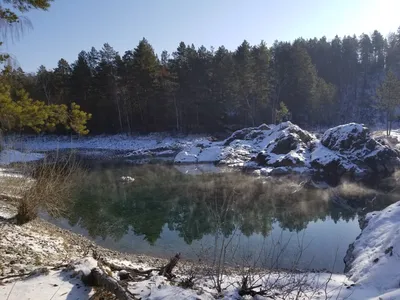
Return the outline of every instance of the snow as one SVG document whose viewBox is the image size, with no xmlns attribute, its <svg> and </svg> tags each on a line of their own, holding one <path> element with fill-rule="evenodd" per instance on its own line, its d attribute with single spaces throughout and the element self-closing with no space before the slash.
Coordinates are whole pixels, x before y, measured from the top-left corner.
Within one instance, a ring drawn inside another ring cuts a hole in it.
<svg viewBox="0 0 400 300">
<path fill-rule="evenodd" d="M 270 273 L 266 272 L 262 274 L 254 274 L 254 277 L 261 286 L 272 287 L 271 292 L 275 299 L 296 299 L 300 300 L 317 299 L 347 299 L 351 300 L 370 299 L 398 299 L 400 289 L 393 289 L 382 293 L 373 287 L 356 285 L 344 275 L 323 273 L 303 273 L 293 274 L 282 272 Z M 37 275 L 27 279 L 10 282 L 0 286 L 0 299 L 16 300 L 37 299 L 49 300 L 53 299 L 66 300 L 70 299 L 87 300 L 94 294 L 94 290 L 84 285 L 80 280 L 80 276 L 74 276 L 82 265 L 88 268 L 96 266 L 96 260 L 87 258 L 85 262 L 75 262 L 75 272 L 52 271 L 47 275 Z M 142 281 L 128 283 L 128 290 L 140 299 L 199 299 L 203 300 L 214 299 L 218 296 L 211 276 L 196 277 L 194 289 L 185 289 L 178 286 L 176 282 L 186 277 L 178 274 L 175 284 L 154 272 L 150 278 Z M 222 293 L 220 297 L 224 299 L 239 299 L 238 286 L 241 280 L 241 275 L 222 276 Z M 302 287 L 302 292 L 297 296 L 299 282 Z M 257 296 L 257 299 L 270 299 L 270 297 Z M 137 269 L 140 265 L 128 264 Z M 113 277 L 117 278 L 117 273 L 113 273 Z"/>
<path fill-rule="evenodd" d="M 40 299 L 41 300 L 67 300 L 71 299 L 78 300 L 88 300 L 95 292 L 89 287 L 84 286 L 79 277 L 73 277 L 72 279 L 70 273 L 58 271 L 59 272 L 52 272 L 48 275 L 44 276 L 36 276 L 23 280 L 17 281 L 0 286 L 0 299 L 15 300 Z"/>
<path fill-rule="evenodd" d="M 292 136 L 296 139 L 300 139 L 299 135 L 295 132 L 302 132 L 314 139 L 315 137 L 290 122 L 285 122 L 278 125 L 263 125 L 253 128 L 246 128 L 235 132 L 223 142 L 208 142 L 198 143 L 194 146 L 188 149 L 181 151 L 175 158 L 175 163 L 195 163 L 212 162 L 224 164 L 232 166 L 248 166 L 250 159 L 259 153 L 264 151 L 270 155 L 268 163 L 280 162 L 284 159 L 291 160 L 294 164 L 299 163 L 307 163 L 307 152 L 304 145 L 300 143 L 296 149 L 286 154 L 275 154 L 270 151 L 276 146 L 276 142 L 281 139 L 288 136 Z"/>
<path fill-rule="evenodd" d="M 177 163 L 197 163 L 198 161 L 198 156 L 201 150 L 199 147 L 194 147 L 187 151 L 183 151 L 177 154 L 174 161 Z"/>
<path fill-rule="evenodd" d="M 348 123 L 331 128 L 326 131 L 321 138 L 321 142 L 324 144 L 330 139 L 331 143 L 329 145 L 329 149 L 340 150 L 342 147 L 342 142 L 346 139 L 351 138 L 355 138 L 365 131 L 367 129 L 362 124 L 354 123 Z"/>
<path fill-rule="evenodd" d="M 391 205 L 382 211 L 370 213 L 365 217 L 368 224 L 354 243 L 354 249 L 353 254 L 355 259 L 349 272 L 350 279 L 360 284 L 373 286 L 380 290 L 385 291 L 392 289 L 399 288 L 400 280 L 400 225 L 400 202 Z"/>
<path fill-rule="evenodd" d="M 368 225 L 355 243 L 356 257 L 350 278 L 343 274 L 315 273 L 291 273 L 283 271 L 256 271 L 251 275 L 265 288 L 273 286 L 271 292 L 276 293 L 273 299 L 347 299 L 351 300 L 370 299 L 399 299 L 400 295 L 398 270 L 400 266 L 400 259 L 397 252 L 400 246 L 400 231 L 398 224 L 400 220 L 400 202 L 390 206 L 382 212 L 376 212 L 367 215 Z M 93 268 L 98 266 L 97 261 L 91 257 L 85 257 L 71 261 L 74 271 L 52 271 L 48 274 L 38 275 L 22 280 L 6 282 L 0 286 L 0 299 L 18 300 L 33 299 L 58 299 L 62 300 L 77 299 L 88 299 L 95 292 L 89 287 L 84 286 L 80 279 L 79 274 L 88 274 Z M 184 289 L 178 286 L 178 282 L 190 275 L 185 268 L 179 269 L 186 264 L 179 263 L 176 272 L 177 278 L 172 282 L 154 272 L 148 279 L 141 281 L 129 281 L 128 289 L 140 299 L 199 299 L 206 300 L 218 297 L 211 274 L 205 269 L 204 274 L 196 273 L 195 283 L 193 289 Z M 17 247 L 21 251 L 25 252 L 24 247 L 29 247 L 43 259 L 47 256 L 59 255 L 59 259 L 67 256 L 61 248 L 70 243 L 58 237 L 51 236 L 50 232 L 31 224 L 20 226 L 4 223 L 2 243 Z M 233 272 L 222 277 L 222 294 L 218 296 L 224 299 L 238 299 L 238 288 L 242 279 L 239 273 Z M 137 262 L 113 258 L 107 260 L 117 265 L 140 269 L 146 269 L 154 267 L 143 261 Z M 389 246 L 393 246 L 393 255 L 383 253 Z M 303 294 L 296 294 L 301 283 Z M 109 272 L 116 280 L 118 272 Z M 377 264 L 371 261 L 377 257 L 381 258 Z M 270 298 L 260 296 L 256 299 L 265 300 Z"/>
<path fill-rule="evenodd" d="M 13 150 L 4 150 L 0 152 L 0 165 L 8 165 L 12 163 L 19 162 L 29 162 L 38 160 L 42 159 L 46 156 L 45 155 L 40 153 L 24 153 L 19 151 Z"/>
<path fill-rule="evenodd" d="M 220 160 L 221 153 L 222 147 L 220 146 L 210 146 L 212 147 L 202 149 L 200 153 L 198 155 L 198 162 L 201 163 L 214 162 Z"/>
<path fill-rule="evenodd" d="M 330 162 L 337 161 L 347 170 L 352 170 L 350 169 L 358 170 L 359 168 L 345 157 L 341 155 L 336 152 L 329 149 L 318 142 L 316 145 L 315 149 L 311 152 L 311 163 L 316 162 L 321 165 L 326 165 L 330 163 Z M 358 171 L 361 172 L 361 170 Z"/>
<path fill-rule="evenodd" d="M 4 178 L 27 178 L 24 175 L 18 172 L 11 169 L 1 168 L 0 169 L 0 179 L 1 177 Z"/>
<path fill-rule="evenodd" d="M 121 181 L 128 183 L 131 183 L 135 181 L 135 179 L 133 177 L 129 176 L 122 176 L 121 179 Z"/>
<path fill-rule="evenodd" d="M 92 257 L 85 257 L 85 258 L 77 260 L 78 261 L 72 262 L 72 265 L 74 265 L 74 271 L 78 273 L 87 276 L 90 274 L 92 269 L 97 267 L 98 265 L 97 261 Z"/>
<path fill-rule="evenodd" d="M 32 151 L 49 151 L 69 149 L 84 149 L 110 150 L 133 151 L 151 150 L 159 148 L 178 149 L 193 145 L 199 143 L 207 141 L 206 137 L 198 135 L 190 135 L 182 137 L 172 137 L 166 134 L 133 135 L 120 134 L 118 135 L 104 135 L 74 138 L 67 136 L 51 136 L 8 137 L 4 143 L 15 149 L 26 149 Z"/>
</svg>

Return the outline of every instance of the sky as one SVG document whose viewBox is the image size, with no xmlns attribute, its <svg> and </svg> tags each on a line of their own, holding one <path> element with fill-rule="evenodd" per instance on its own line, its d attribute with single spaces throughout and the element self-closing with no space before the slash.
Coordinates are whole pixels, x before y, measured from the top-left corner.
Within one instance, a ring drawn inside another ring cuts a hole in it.
<svg viewBox="0 0 400 300">
<path fill-rule="evenodd" d="M 400 8 L 400 0 L 238 0 L 55 0 L 48 11 L 33 11 L 26 14 L 33 26 L 32 30 L 27 30 L 19 40 L 7 42 L 2 51 L 11 53 L 16 59 L 18 64 L 26 72 L 36 71 L 41 64 L 49 68 L 56 67 L 58 60 L 64 57 L 70 64 L 75 61 L 79 52 L 83 50 L 89 51 L 92 46 L 100 50 L 104 43 L 108 43 L 121 54 L 136 47 L 139 41 L 144 37 L 150 42 L 159 55 L 164 49 L 171 53 L 175 51 L 181 41 L 197 46 L 216 47 L 223 45 L 230 50 L 234 50 L 245 39 L 251 44 L 258 44 L 262 39 L 270 46 L 275 40 L 292 41 L 298 37 L 309 38 L 326 36 L 330 40 L 336 35 L 340 36 L 366 33 L 370 34 L 376 29 L 386 36 L 390 32 L 395 32 L 400 25 L 398 15 Z"/>
</svg>

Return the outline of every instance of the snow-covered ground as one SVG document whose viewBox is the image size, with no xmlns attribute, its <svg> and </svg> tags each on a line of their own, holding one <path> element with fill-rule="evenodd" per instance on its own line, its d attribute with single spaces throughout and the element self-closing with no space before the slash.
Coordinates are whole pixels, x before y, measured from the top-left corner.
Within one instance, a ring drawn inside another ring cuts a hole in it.
<svg viewBox="0 0 400 300">
<path fill-rule="evenodd" d="M 54 136 L 55 135 L 43 136 L 10 136 L 6 138 L 5 143 L 8 148 L 18 149 L 28 151 L 49 151 L 69 149 L 117 150 L 126 151 L 141 151 L 161 148 L 174 149 L 181 149 L 196 143 L 205 141 L 207 137 L 199 135 L 192 135 L 181 137 L 176 137 L 166 134 L 158 134 L 140 135 L 132 136 L 123 134 L 117 135 L 104 135 L 84 137 Z"/>
<path fill-rule="evenodd" d="M 382 291 L 400 288 L 400 202 L 391 205 L 382 211 L 370 213 L 366 216 L 365 222 L 366 225 L 361 234 L 354 243 L 354 249 L 352 253 L 352 259 L 349 277 L 360 284 L 368 286 L 373 286 Z"/>
<path fill-rule="evenodd" d="M 8 165 L 15 162 L 29 162 L 39 160 L 44 158 L 45 156 L 44 154 L 38 153 L 22 152 L 14 150 L 2 150 L 4 151 L 0 151 L 0 165 Z"/>
</svg>

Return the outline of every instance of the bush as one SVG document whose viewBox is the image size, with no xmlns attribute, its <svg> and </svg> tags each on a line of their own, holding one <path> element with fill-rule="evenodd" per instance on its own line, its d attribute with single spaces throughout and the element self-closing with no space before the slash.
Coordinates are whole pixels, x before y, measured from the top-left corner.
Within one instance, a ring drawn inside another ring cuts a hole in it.
<svg viewBox="0 0 400 300">
<path fill-rule="evenodd" d="M 17 224 L 24 224 L 36 218 L 41 209 L 45 210 L 50 215 L 54 217 L 62 215 L 66 210 L 73 199 L 73 197 L 78 188 L 84 174 L 84 172 L 76 161 L 70 158 L 64 162 L 53 162 L 47 163 L 44 160 L 41 164 L 31 168 L 30 174 L 33 178 L 32 183 L 23 192 L 18 201 L 18 212 L 16 216 Z"/>
</svg>

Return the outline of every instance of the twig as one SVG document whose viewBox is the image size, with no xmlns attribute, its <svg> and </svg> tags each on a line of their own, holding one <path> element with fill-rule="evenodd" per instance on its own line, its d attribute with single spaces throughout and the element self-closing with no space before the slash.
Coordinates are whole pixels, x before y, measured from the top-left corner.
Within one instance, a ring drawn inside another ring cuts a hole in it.
<svg viewBox="0 0 400 300">
<path fill-rule="evenodd" d="M 27 276 L 29 276 L 32 272 L 28 273 L 24 273 L 9 275 L 2 277 L 0 277 L 0 281 L 1 281 L 13 278 L 17 278 Z"/>
</svg>

